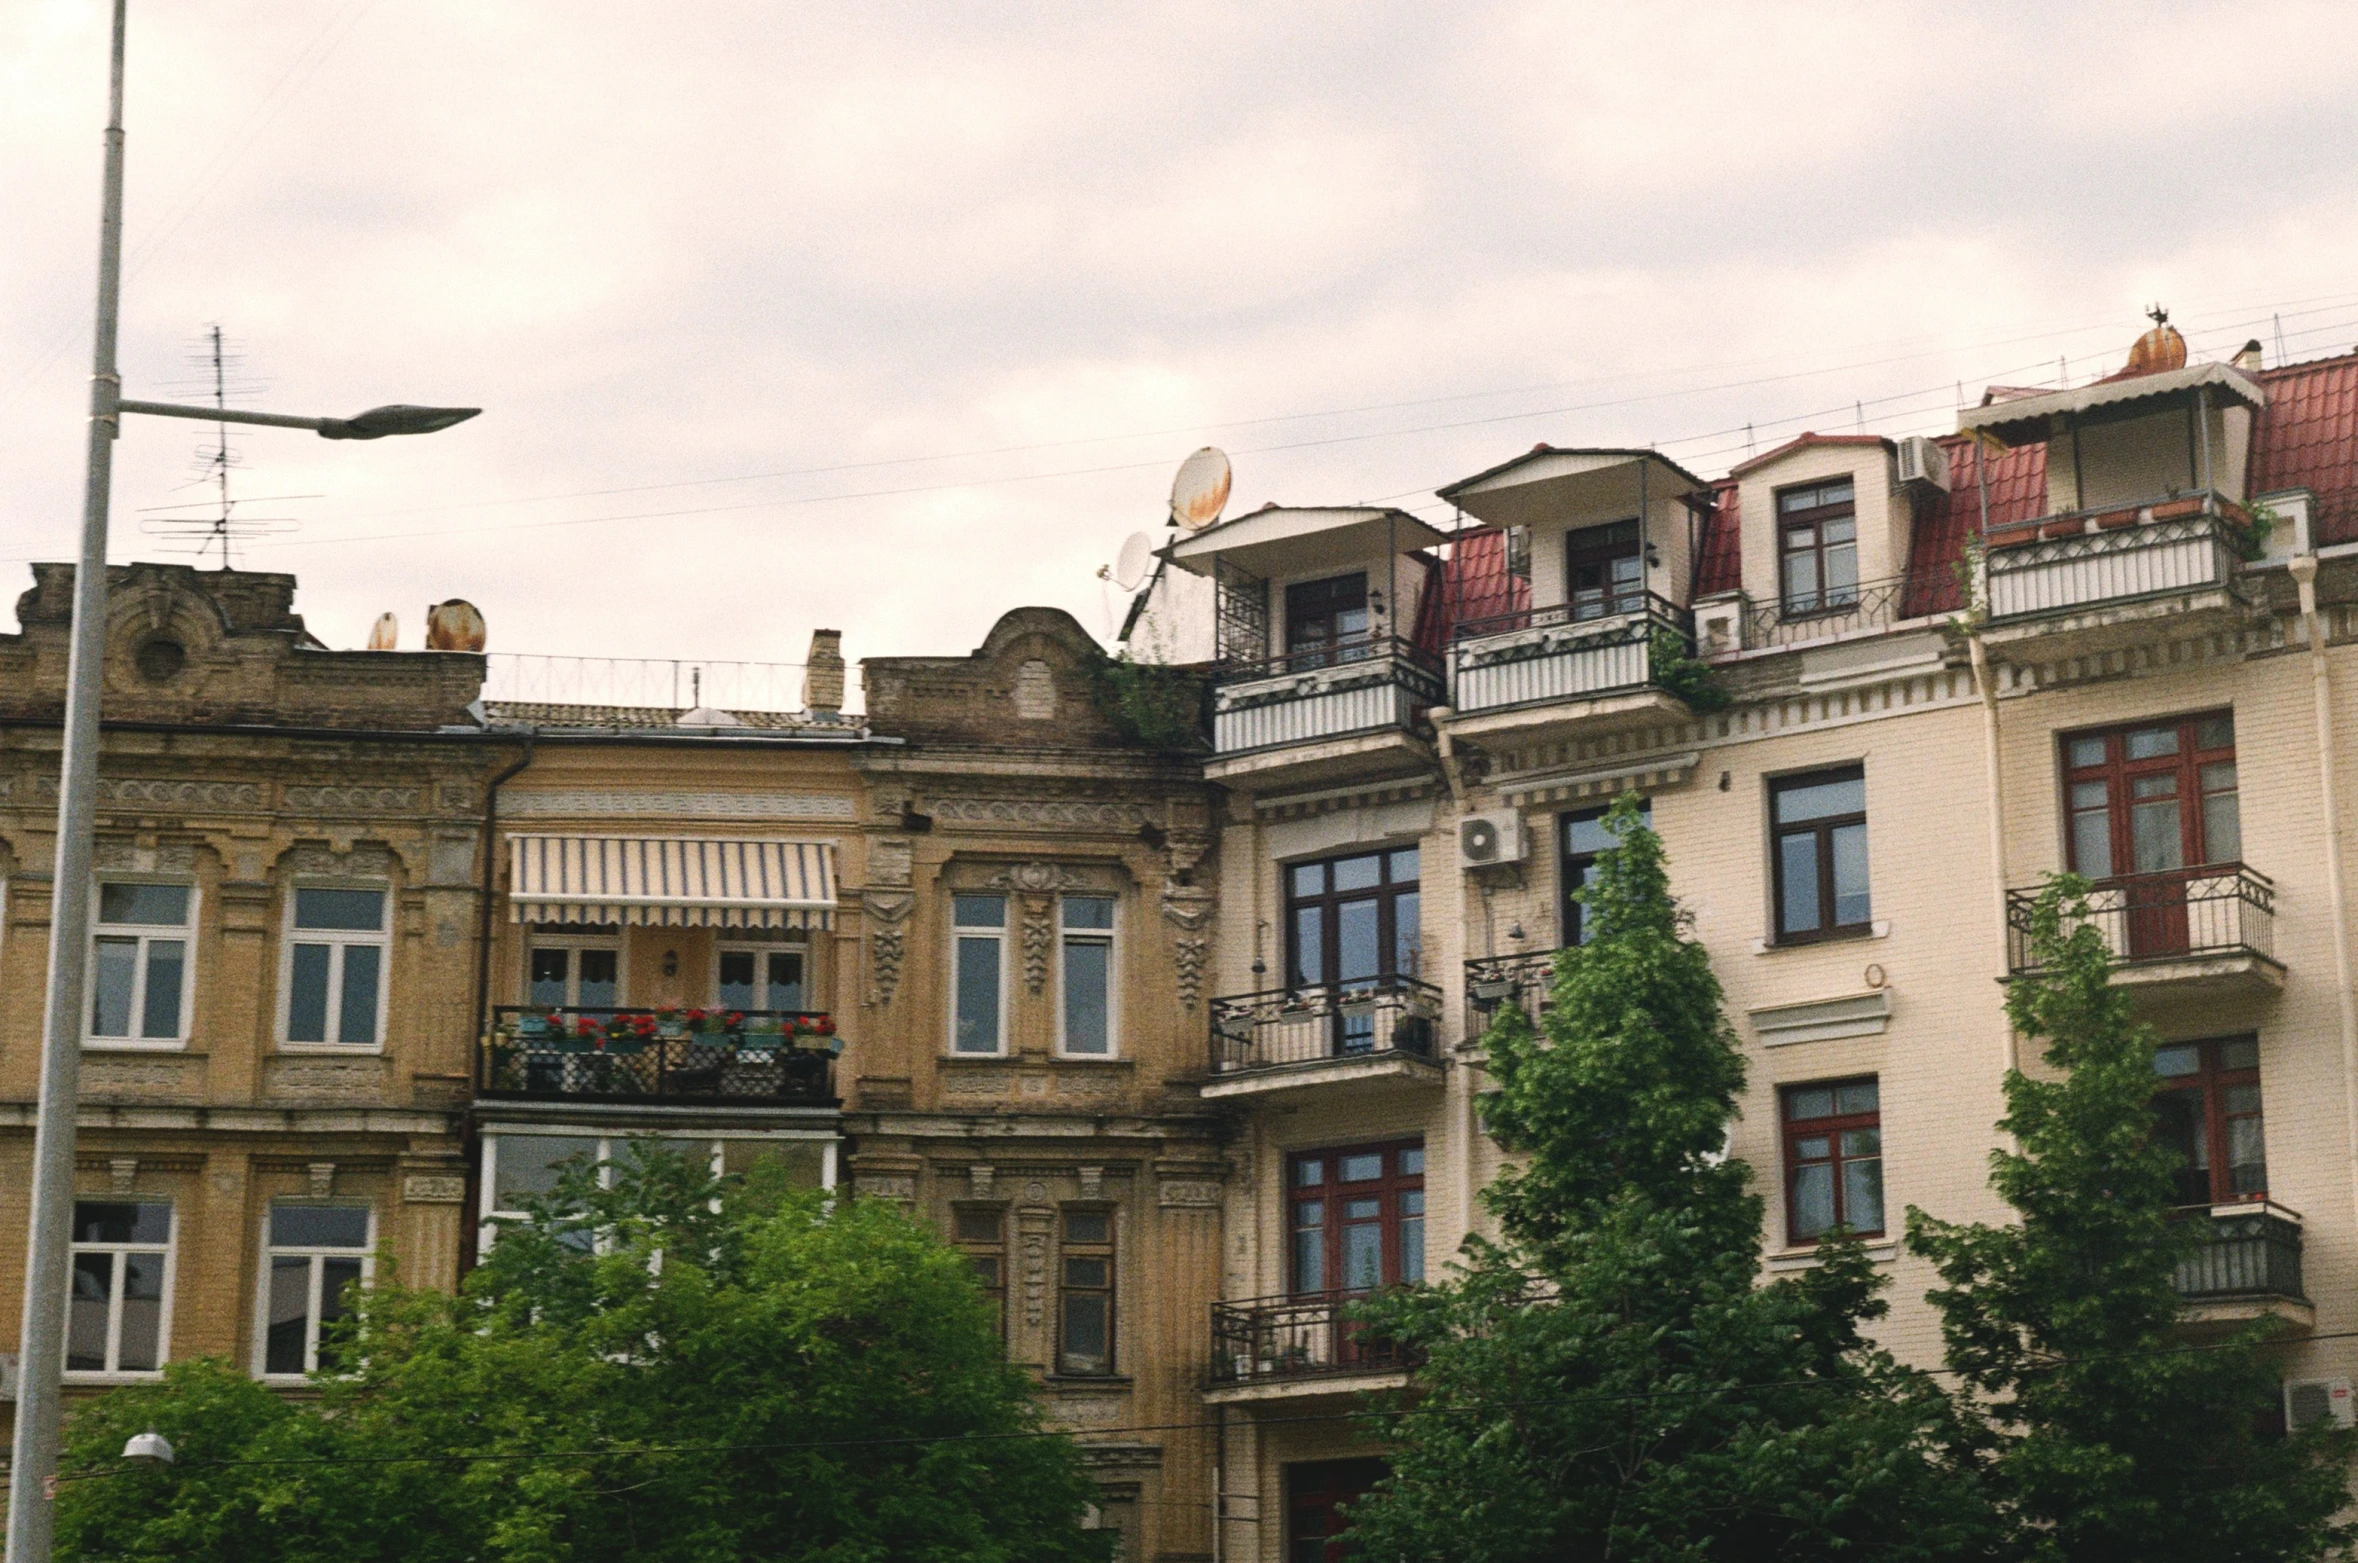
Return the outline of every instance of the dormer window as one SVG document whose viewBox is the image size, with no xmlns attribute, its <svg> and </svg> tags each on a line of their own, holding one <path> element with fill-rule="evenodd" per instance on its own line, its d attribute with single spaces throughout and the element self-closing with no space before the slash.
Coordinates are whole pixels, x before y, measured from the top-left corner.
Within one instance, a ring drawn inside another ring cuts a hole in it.
<svg viewBox="0 0 2358 1563">
<path fill-rule="evenodd" d="M 1574 620 L 1588 620 L 1635 611 L 1642 606 L 1645 594 L 1643 551 L 1639 521 L 1632 520 L 1607 526 L 1576 529 L 1566 534 L 1566 598 Z"/>
<path fill-rule="evenodd" d="M 1858 546 L 1853 481 L 1848 477 L 1780 491 L 1777 496 L 1780 552 L 1780 589 L 1782 613 L 1789 617 L 1832 611 L 1853 606 L 1858 602 Z"/>
<path fill-rule="evenodd" d="M 1367 577 L 1363 571 L 1344 575 L 1294 583 L 1285 588 L 1287 650 L 1292 666 L 1299 669 L 1366 655 L 1364 649 L 1346 653 L 1345 648 L 1366 646 L 1369 624 Z"/>
</svg>

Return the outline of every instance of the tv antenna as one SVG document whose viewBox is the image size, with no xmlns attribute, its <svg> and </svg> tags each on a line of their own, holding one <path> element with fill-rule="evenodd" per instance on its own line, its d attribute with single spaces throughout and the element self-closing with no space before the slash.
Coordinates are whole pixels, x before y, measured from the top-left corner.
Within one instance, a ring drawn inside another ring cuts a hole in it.
<svg viewBox="0 0 2358 1563">
<path fill-rule="evenodd" d="M 252 515 L 239 510 L 244 501 L 231 493 L 231 471 L 242 464 L 226 420 L 216 424 L 214 441 L 196 450 L 197 475 L 187 487 L 203 486 L 214 491 L 208 499 L 142 510 L 141 532 L 164 540 L 164 551 L 205 555 L 219 550 L 219 569 L 234 569 L 233 544 L 253 538 L 291 531 L 299 524 L 293 517 Z M 241 396 L 263 388 L 243 376 L 244 354 L 228 345 L 218 322 L 209 325 L 188 363 L 204 372 L 201 378 L 177 383 L 179 388 L 209 391 L 215 406 L 226 413 L 233 391 Z M 317 494 L 265 496 L 258 503 L 323 497 Z M 209 515 L 182 512 L 211 511 Z"/>
</svg>

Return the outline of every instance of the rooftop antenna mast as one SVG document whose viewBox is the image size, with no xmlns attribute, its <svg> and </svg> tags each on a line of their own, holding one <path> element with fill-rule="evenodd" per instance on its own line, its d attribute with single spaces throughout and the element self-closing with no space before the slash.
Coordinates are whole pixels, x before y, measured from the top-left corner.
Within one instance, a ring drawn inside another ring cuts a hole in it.
<svg viewBox="0 0 2358 1563">
<path fill-rule="evenodd" d="M 229 423 L 236 420 L 229 409 L 230 369 L 243 367 L 243 354 L 227 346 L 220 324 L 210 323 L 188 362 L 202 372 L 201 378 L 181 383 L 185 388 L 209 392 L 212 406 L 223 415 L 215 424 L 216 440 L 196 450 L 197 476 L 190 485 L 212 489 L 210 499 L 144 509 L 141 531 L 168 540 L 171 551 L 193 553 L 201 559 L 218 548 L 221 570 L 234 569 L 233 544 L 253 537 L 292 530 L 297 523 L 292 517 L 269 517 L 238 513 L 241 501 L 231 493 L 231 469 L 239 464 L 239 454 L 230 442 Z M 274 500 L 316 498 L 320 495 L 266 496 Z M 240 395 L 257 388 L 239 377 Z M 211 515 L 187 514 L 198 510 L 211 510 Z"/>
</svg>

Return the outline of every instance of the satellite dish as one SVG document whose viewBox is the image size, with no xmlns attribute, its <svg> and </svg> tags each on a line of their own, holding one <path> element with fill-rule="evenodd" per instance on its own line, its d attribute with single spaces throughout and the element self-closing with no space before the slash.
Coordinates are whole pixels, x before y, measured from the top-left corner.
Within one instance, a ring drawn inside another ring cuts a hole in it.
<svg viewBox="0 0 2358 1563">
<path fill-rule="evenodd" d="M 1112 579 L 1123 591 L 1135 591 L 1144 580 L 1152 565 L 1155 541 L 1143 532 L 1131 534 L 1123 544 L 1112 571 Z"/>
<path fill-rule="evenodd" d="M 1201 531 L 1218 520 L 1230 495 L 1232 472 L 1228 457 L 1217 448 L 1203 447 L 1184 459 L 1175 477 L 1170 500 L 1172 522 L 1189 531 Z"/>
<path fill-rule="evenodd" d="M 386 612 L 380 615 L 372 627 L 367 642 L 367 649 L 371 651 L 391 651 L 397 649 L 398 621 L 394 613 Z"/>
</svg>

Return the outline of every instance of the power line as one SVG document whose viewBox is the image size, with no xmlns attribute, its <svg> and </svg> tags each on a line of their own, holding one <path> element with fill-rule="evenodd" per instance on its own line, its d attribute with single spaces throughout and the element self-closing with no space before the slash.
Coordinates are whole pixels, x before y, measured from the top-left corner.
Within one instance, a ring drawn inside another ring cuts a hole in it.
<svg viewBox="0 0 2358 1563">
<path fill-rule="evenodd" d="M 617 1458 L 869 1449 L 1087 1438 L 1113 1434 L 1219 1432 L 1224 1425 L 1216 1420 L 1192 1419 L 1162 1423 L 1118 1425 L 1069 1430 L 1052 1428 L 796 1441 L 633 1446 L 599 1450 L 302 1457 L 254 1460 L 175 1461 L 175 1470 L 424 1464 L 504 1464 L 581 1462 Z M 1494 1400 L 1454 1407 L 1422 1403 L 1374 1411 L 1367 1409 L 1254 1417 L 1261 1427 L 1367 1421 L 1377 1417 L 1476 1416 L 1511 1410 L 1701 1399 L 1785 1389 L 1850 1388 L 1843 1380 L 1822 1376 L 1687 1388 Z M 2048 1372 L 2096 1363 L 2190 1355 L 2244 1347 L 2245 1342 L 2231 1339 L 2056 1358 L 2037 1364 L 2036 1371 Z M 2273 1339 L 2255 1343 L 2263 1349 L 2358 1338 L 2358 1329 Z M 105 1478 L 143 1467 L 124 1465 L 60 1474 L 57 1481 Z M 1920 1378 L 1963 1377 L 1964 1369 L 1899 1366 L 1899 1374 Z"/>
</svg>

